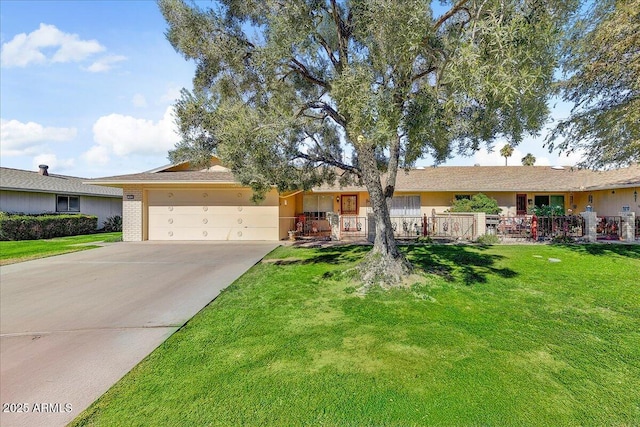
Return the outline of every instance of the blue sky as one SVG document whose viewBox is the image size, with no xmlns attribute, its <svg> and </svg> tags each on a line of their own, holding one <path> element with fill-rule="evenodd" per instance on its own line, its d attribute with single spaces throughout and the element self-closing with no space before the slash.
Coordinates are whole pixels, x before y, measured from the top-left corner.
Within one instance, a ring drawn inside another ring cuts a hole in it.
<svg viewBox="0 0 640 427">
<path fill-rule="evenodd" d="M 139 172 L 167 164 L 167 152 L 178 140 L 171 108 L 183 87 L 190 88 L 195 66 L 176 53 L 164 36 L 166 24 L 153 0 L 24 1 L 20 0 L 0 0 L 0 34 L 2 47 L 0 69 L 0 164 L 4 167 L 33 170 L 41 163 L 49 164 L 50 172 L 91 178 Z M 575 164 L 577 157 L 559 157 L 542 148 L 543 137 L 525 139 L 509 160 L 509 165 L 519 165 L 521 157 L 530 152 L 536 156 L 538 165 Z M 504 142 L 497 142 L 495 151 L 491 154 L 484 150 L 471 157 L 461 157 L 450 160 L 445 165 L 504 165 L 504 160 L 497 152 Z M 568 107 L 562 106 L 554 111 L 556 118 L 566 114 Z M 429 165 L 432 161 L 425 159 L 418 165 Z"/>
</svg>

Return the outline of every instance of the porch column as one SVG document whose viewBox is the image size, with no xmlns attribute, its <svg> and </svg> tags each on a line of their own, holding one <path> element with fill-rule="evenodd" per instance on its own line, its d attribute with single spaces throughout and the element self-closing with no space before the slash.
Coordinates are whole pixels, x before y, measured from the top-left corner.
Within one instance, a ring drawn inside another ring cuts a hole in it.
<svg viewBox="0 0 640 427">
<path fill-rule="evenodd" d="M 331 212 L 332 213 L 327 213 L 327 218 L 331 227 L 331 240 L 335 240 L 336 241 L 340 240 L 340 218 L 338 214 Z"/>
<path fill-rule="evenodd" d="M 580 215 L 584 218 L 585 222 L 584 239 L 590 242 L 597 242 L 597 212 L 586 211 L 588 212 L 582 212 Z"/>
<path fill-rule="evenodd" d="M 144 238 L 144 217 L 143 194 L 143 190 L 141 186 L 124 186 L 123 191 L 123 241 L 130 242 L 142 241 Z"/>
<path fill-rule="evenodd" d="M 633 242 L 635 239 L 635 212 L 620 212 L 619 215 L 621 218 L 621 228 L 620 233 L 622 240 L 629 242 Z"/>
<path fill-rule="evenodd" d="M 473 235 L 471 240 L 476 240 L 480 236 L 485 235 L 487 231 L 486 228 L 486 213 L 483 212 L 473 213 L 475 223 L 475 227 Z"/>
</svg>

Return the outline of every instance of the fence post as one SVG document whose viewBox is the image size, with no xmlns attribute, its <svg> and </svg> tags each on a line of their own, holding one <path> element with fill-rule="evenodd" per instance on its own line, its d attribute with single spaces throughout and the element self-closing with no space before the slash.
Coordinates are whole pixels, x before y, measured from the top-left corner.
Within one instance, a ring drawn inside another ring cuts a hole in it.
<svg viewBox="0 0 640 427">
<path fill-rule="evenodd" d="M 592 242 L 597 242 L 597 212 L 591 212 L 587 211 L 580 214 L 585 220 L 585 227 L 584 236 L 587 241 Z"/>
<path fill-rule="evenodd" d="M 476 240 L 480 236 L 486 234 L 486 213 L 482 212 L 474 213 L 474 218 L 475 226 L 472 235 L 472 240 Z"/>
<path fill-rule="evenodd" d="M 620 235 L 622 239 L 629 242 L 633 242 L 635 239 L 635 212 L 620 212 L 619 215 L 621 219 L 622 224 L 621 225 Z"/>
<path fill-rule="evenodd" d="M 331 228 L 331 240 L 340 240 L 341 235 L 340 234 L 340 218 L 338 214 L 331 212 L 332 213 L 327 213 L 327 218 L 329 221 Z"/>
</svg>

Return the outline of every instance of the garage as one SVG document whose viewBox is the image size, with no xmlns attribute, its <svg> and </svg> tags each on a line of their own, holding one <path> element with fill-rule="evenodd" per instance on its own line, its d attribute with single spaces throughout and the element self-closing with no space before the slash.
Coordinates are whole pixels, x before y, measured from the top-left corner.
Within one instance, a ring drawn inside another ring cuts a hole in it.
<svg viewBox="0 0 640 427">
<path fill-rule="evenodd" d="M 202 240 L 279 240 L 279 200 L 276 192 L 270 192 L 261 204 L 256 205 L 251 202 L 252 190 L 245 188 L 227 188 L 204 187 L 197 189 L 174 188 L 160 189 L 147 189 L 145 194 L 147 210 L 148 239 L 157 241 Z"/>
</svg>

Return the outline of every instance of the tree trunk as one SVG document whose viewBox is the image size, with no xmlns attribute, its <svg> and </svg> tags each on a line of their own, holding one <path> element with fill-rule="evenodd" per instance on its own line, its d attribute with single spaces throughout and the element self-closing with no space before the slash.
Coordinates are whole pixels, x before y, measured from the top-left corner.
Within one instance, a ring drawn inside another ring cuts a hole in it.
<svg viewBox="0 0 640 427">
<path fill-rule="evenodd" d="M 398 284 L 412 271 L 411 265 L 399 250 L 394 236 L 394 232 L 391 222 L 388 202 L 391 198 L 393 193 L 387 194 L 383 191 L 380 174 L 371 150 L 363 149 L 358 155 L 363 181 L 368 191 L 375 223 L 375 238 L 373 248 L 360 265 L 360 276 L 366 287 L 377 284 L 388 287 Z"/>
</svg>

